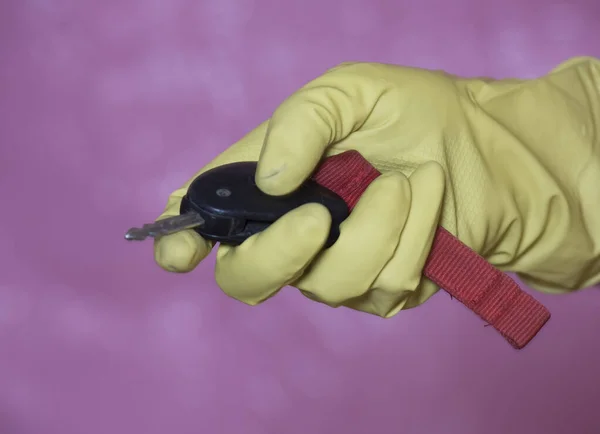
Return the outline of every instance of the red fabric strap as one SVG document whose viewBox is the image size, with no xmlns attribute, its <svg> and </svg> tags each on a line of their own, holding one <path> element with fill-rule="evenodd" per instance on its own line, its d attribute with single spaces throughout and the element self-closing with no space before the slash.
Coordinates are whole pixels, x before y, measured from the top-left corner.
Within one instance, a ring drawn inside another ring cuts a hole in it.
<svg viewBox="0 0 600 434">
<path fill-rule="evenodd" d="M 523 291 L 509 276 L 497 269 L 442 227 L 438 227 L 429 256 L 423 271 L 424 275 L 481 317 L 485 321 L 497 330 L 517 349 L 521 349 L 531 340 L 550 318 L 550 312 L 531 296 Z M 321 165 L 313 177 L 316 182 L 341 196 L 352 210 L 370 183 L 381 174 L 373 166 L 356 151 L 349 151 L 326 159 Z"/>
</svg>

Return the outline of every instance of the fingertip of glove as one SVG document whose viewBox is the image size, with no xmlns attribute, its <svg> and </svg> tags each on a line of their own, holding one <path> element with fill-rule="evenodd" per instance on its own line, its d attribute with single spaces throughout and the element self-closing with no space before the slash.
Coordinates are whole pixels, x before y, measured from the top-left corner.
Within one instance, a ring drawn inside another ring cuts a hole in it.
<svg viewBox="0 0 600 434">
<path fill-rule="evenodd" d="M 313 131 L 312 126 L 308 125 L 296 134 L 289 130 L 299 128 L 296 124 L 289 124 L 289 119 L 295 119 L 299 117 L 292 113 L 282 114 L 287 111 L 283 110 L 279 114 L 285 121 L 278 122 L 273 119 L 266 134 L 258 164 L 255 180 L 258 187 L 267 194 L 278 196 L 288 194 L 294 191 L 310 176 L 321 159 L 325 145 L 323 143 L 324 139 L 318 135 L 305 133 L 302 131 Z"/>
<path fill-rule="evenodd" d="M 274 196 L 279 196 L 287 194 L 294 190 L 297 186 L 289 182 L 287 178 L 289 177 L 286 171 L 287 166 L 288 166 L 286 162 L 281 162 L 276 165 L 267 165 L 261 162 L 258 166 L 255 179 L 256 184 L 260 190 L 267 194 Z"/>
<path fill-rule="evenodd" d="M 154 254 L 155 262 L 163 269 L 170 272 L 183 273 L 188 272 L 195 268 L 201 260 L 205 258 L 210 251 L 210 244 L 193 231 L 184 231 L 166 236 L 156 240 L 154 247 Z"/>
<path fill-rule="evenodd" d="M 331 215 L 326 207 L 318 203 L 309 203 L 298 209 L 297 215 L 298 227 L 299 232 L 311 233 L 317 231 L 322 231 L 324 227 L 329 228 L 331 221 Z"/>
<path fill-rule="evenodd" d="M 383 188 L 391 190 L 398 193 L 403 192 L 406 194 L 410 195 L 410 185 L 407 177 L 403 174 L 399 172 L 387 172 L 378 177 L 374 182 L 375 182 Z M 407 189 L 409 191 L 406 193 Z"/>
<path fill-rule="evenodd" d="M 417 170 L 419 172 L 426 172 L 432 183 L 445 183 L 445 173 L 444 168 L 441 164 L 436 161 L 428 161 L 420 166 Z"/>
<path fill-rule="evenodd" d="M 413 172 L 409 178 L 410 183 L 413 189 L 418 188 L 421 193 L 426 195 L 429 199 L 429 203 L 438 202 L 440 207 L 446 187 L 446 176 L 444 168 L 438 163 L 434 161 L 430 161 L 420 166 Z"/>
<path fill-rule="evenodd" d="M 304 251 L 312 251 L 321 247 L 325 242 L 329 234 L 329 230 L 331 225 L 331 216 L 327 208 L 320 204 L 316 203 L 309 203 L 295 209 L 278 221 L 268 233 L 269 244 L 277 239 L 281 243 L 290 243 L 300 256 L 304 256 Z"/>
</svg>

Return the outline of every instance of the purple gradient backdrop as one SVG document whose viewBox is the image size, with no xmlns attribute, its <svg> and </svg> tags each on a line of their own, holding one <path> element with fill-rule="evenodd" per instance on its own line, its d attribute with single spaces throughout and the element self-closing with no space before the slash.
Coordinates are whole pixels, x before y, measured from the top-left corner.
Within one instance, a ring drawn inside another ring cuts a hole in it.
<svg viewBox="0 0 600 434">
<path fill-rule="evenodd" d="M 153 219 L 161 210 L 170 191 L 267 116 L 288 93 L 342 60 L 369 60 L 446 69 L 457 74 L 534 77 L 573 55 L 600 55 L 600 3 L 594 0 L 553 1 L 409 0 L 292 1 L 256 0 L 3 0 L 0 4 L 0 247 L 0 434 L 268 434 L 393 432 L 407 434 L 590 434 L 600 432 L 600 344 L 600 294 L 593 290 L 565 297 L 538 296 L 553 311 L 553 319 L 528 349 L 518 353 L 455 301 L 440 293 L 424 306 L 387 321 L 348 310 L 333 310 L 309 301 L 290 289 L 258 308 L 249 308 L 224 296 L 214 284 L 212 258 L 189 275 L 169 275 L 154 266 L 150 244 L 128 244 L 121 238 L 126 227 Z"/>
</svg>

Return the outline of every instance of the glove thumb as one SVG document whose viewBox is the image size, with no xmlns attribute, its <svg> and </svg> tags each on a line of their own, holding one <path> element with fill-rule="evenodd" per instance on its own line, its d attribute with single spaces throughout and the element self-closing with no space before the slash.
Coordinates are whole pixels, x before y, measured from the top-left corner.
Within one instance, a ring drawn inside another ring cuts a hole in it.
<svg viewBox="0 0 600 434">
<path fill-rule="evenodd" d="M 363 125 L 377 102 L 379 93 L 367 87 L 352 70 L 352 66 L 341 66 L 330 71 L 309 83 L 284 101 L 276 110 L 270 120 L 258 164 L 256 179 L 257 186 L 264 192 L 275 196 L 289 194 L 300 186 L 313 172 L 329 146 L 344 139 Z"/>
</svg>

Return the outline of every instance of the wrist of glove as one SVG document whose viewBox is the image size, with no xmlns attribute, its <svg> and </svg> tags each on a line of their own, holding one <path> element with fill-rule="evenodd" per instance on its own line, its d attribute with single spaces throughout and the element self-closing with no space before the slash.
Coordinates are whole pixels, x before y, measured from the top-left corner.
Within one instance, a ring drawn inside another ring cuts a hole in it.
<svg viewBox="0 0 600 434">
<path fill-rule="evenodd" d="M 206 169 L 234 161 L 259 160 L 256 184 L 268 194 L 279 195 L 294 191 L 313 171 L 322 157 L 355 148 L 384 174 L 370 185 L 344 224 L 338 241 L 332 248 L 322 251 L 331 220 L 326 210 L 318 204 L 309 204 L 292 211 L 263 232 L 236 247 L 218 246 L 216 276 L 219 286 L 228 294 L 248 304 L 256 304 L 276 293 L 282 287 L 291 283 L 309 297 L 333 306 L 342 305 L 386 317 L 426 301 L 438 288 L 421 274 L 439 223 L 502 270 L 518 272 L 530 285 L 543 290 L 569 290 L 591 285 L 598 280 L 597 252 L 598 234 L 596 186 L 600 175 L 595 127 L 598 123 L 598 65 L 594 59 L 573 59 L 541 79 L 527 81 L 464 79 L 437 72 L 377 64 L 348 64 L 337 67 L 300 89 L 283 103 L 270 119 L 215 159 Z M 188 230 L 156 241 L 155 258 L 164 269 L 180 272 L 190 271 L 209 253 L 213 245 Z M 172 194 L 163 216 L 176 215 L 186 186 Z"/>
</svg>

